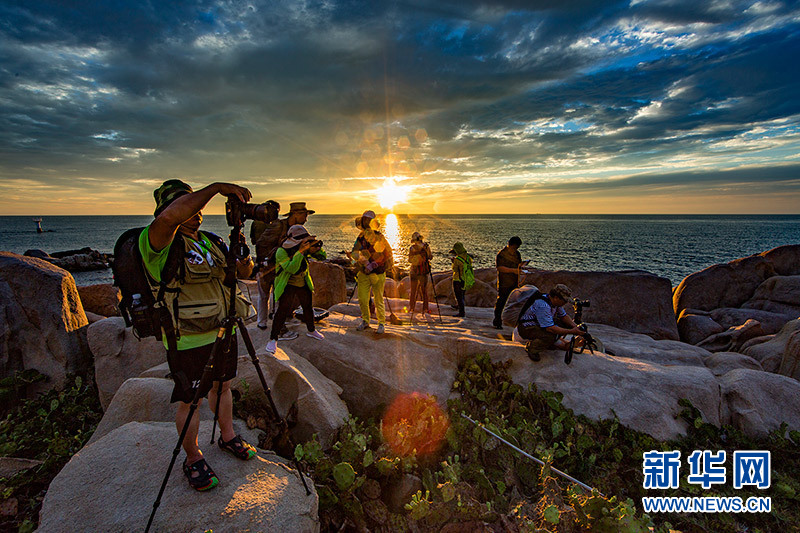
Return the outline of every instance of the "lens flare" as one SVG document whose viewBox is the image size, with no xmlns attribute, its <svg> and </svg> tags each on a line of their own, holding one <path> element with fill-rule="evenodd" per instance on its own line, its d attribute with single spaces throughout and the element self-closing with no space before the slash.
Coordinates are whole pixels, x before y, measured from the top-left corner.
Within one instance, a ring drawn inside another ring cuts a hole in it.
<svg viewBox="0 0 800 533">
<path fill-rule="evenodd" d="M 399 456 L 422 456 L 434 453 L 440 449 L 444 441 L 446 432 L 449 427 L 449 420 L 433 396 L 417 393 L 399 395 L 387 409 L 382 422 L 382 433 L 384 441 L 388 444 L 394 453 Z"/>
</svg>

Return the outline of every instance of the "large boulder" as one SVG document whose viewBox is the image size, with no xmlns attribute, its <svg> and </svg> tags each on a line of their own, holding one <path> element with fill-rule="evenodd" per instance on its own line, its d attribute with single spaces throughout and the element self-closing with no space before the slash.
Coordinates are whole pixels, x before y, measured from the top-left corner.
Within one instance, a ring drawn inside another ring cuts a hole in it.
<svg viewBox="0 0 800 533">
<path fill-rule="evenodd" d="M 497 299 L 497 290 L 492 286 L 480 280 L 476 279 L 474 285 L 465 292 L 465 305 L 472 307 L 494 307 Z M 452 277 L 446 277 L 437 282 L 435 289 L 435 294 L 439 300 L 450 305 L 456 305 L 456 300 L 452 285 Z M 428 287 L 429 296 L 433 302 L 434 292 L 429 282 Z"/>
<path fill-rule="evenodd" d="M 39 532 L 103 531 L 122 532 L 145 528 L 177 438 L 174 423 L 132 422 L 113 431 L 74 455 L 49 486 L 40 513 Z M 297 472 L 290 463 L 271 453 L 259 449 L 258 457 L 243 462 L 213 446 L 205 446 L 205 457 L 220 479 L 220 484 L 210 492 L 200 495 L 190 488 L 178 465 L 172 472 L 152 526 L 153 531 L 203 532 L 208 531 L 272 531 L 319 532 L 318 499 L 312 480 L 305 478 L 312 494 L 307 495 Z M 211 421 L 200 422 L 200 442 L 207 441 L 211 432 Z"/>
<path fill-rule="evenodd" d="M 800 276 L 774 276 L 764 281 L 756 290 L 751 299 L 744 303 L 742 307 L 786 315 L 791 319 L 800 317 Z"/>
<path fill-rule="evenodd" d="M 174 422 L 176 413 L 176 404 L 171 404 L 170 399 L 174 384 L 172 380 L 161 378 L 149 377 L 147 378 L 131 378 L 125 381 L 119 389 L 106 409 L 104 415 L 87 444 L 91 444 L 100 439 L 115 429 L 131 422 Z M 213 414 L 204 403 L 197 409 L 201 420 L 213 420 Z"/>
<path fill-rule="evenodd" d="M 735 260 L 725 264 L 713 265 L 699 272 L 689 275 L 680 282 L 673 295 L 673 304 L 675 315 L 679 316 L 682 311 L 687 308 L 709 311 L 719 308 L 739 308 L 751 298 L 758 287 L 767 279 L 774 276 L 794 276 L 800 274 L 800 245 L 786 245 L 766 252 Z"/>
<path fill-rule="evenodd" d="M 679 317 L 677 324 L 680 337 L 681 340 L 690 344 L 697 344 L 711 336 L 727 330 L 710 316 L 706 314 L 695 314 L 684 310 Z"/>
<path fill-rule="evenodd" d="M 130 328 L 126 328 L 122 317 L 112 317 L 94 323 L 89 327 L 87 336 L 90 350 L 94 356 L 96 382 L 100 401 L 103 408 L 107 408 L 117 390 L 127 379 L 138 376 L 147 369 L 166 361 L 166 351 L 162 343 L 151 337 L 139 339 L 135 336 Z"/>
<path fill-rule="evenodd" d="M 800 318 L 789 322 L 775 335 L 753 339 L 742 347 L 741 352 L 759 361 L 764 369 L 769 372 L 776 372 L 800 380 L 800 330 Z"/>
<path fill-rule="evenodd" d="M 735 369 L 722 376 L 719 380 L 723 398 L 721 418 L 723 423 L 729 423 L 752 437 L 764 437 L 770 432 L 780 427 L 781 423 L 786 422 L 789 430 L 800 430 L 800 403 L 796 402 L 800 394 L 800 382 L 784 376 L 750 369 Z"/>
<path fill-rule="evenodd" d="M 327 309 L 336 304 L 347 300 L 346 281 L 344 269 L 340 266 L 329 262 L 321 261 L 309 261 L 309 268 L 314 285 L 313 306 Z"/>
<path fill-rule="evenodd" d="M 94 313 L 105 317 L 116 316 L 120 316 L 118 305 L 121 299 L 121 294 L 118 288 L 109 283 L 104 283 L 78 287 L 78 292 L 85 311 Z"/>
<path fill-rule="evenodd" d="M 709 387 L 715 378 L 702 362 L 709 354 L 706 350 L 674 341 L 656 341 L 648 336 L 631 334 L 609 326 L 589 324 L 590 331 L 603 343 L 614 346 L 620 353 L 636 357 L 613 357 L 599 352 L 595 354 L 576 354 L 571 366 L 563 364 L 563 352 L 546 351 L 542 363 L 531 363 L 522 346 L 491 327 L 491 309 L 467 308 L 467 319 L 443 315 L 443 323 L 435 322 L 414 326 L 399 326 L 388 324 L 383 335 L 375 335 L 374 329 L 361 332 L 354 330 L 358 322 L 356 305 L 340 304 L 331 309 L 336 327 L 322 329 L 326 340 L 319 342 L 303 336 L 289 344 L 291 350 L 309 360 L 324 374 L 342 387 L 342 396 L 353 414 L 361 417 L 378 416 L 400 394 L 419 392 L 435 395 L 442 403 L 449 397 L 459 362 L 473 355 L 487 353 L 496 361 L 511 360 L 511 375 L 520 384 L 536 383 L 541 389 L 564 391 L 566 404 L 577 412 L 592 417 L 605 418 L 617 413 L 623 423 L 659 438 L 673 438 L 685 431 L 683 423 L 674 419 L 680 409 L 678 399 L 687 397 L 700 409 L 709 422 L 719 424 L 719 387 Z"/>
<path fill-rule="evenodd" d="M 84 372 L 91 367 L 91 356 L 86 345 L 86 330 L 88 322 L 82 306 L 74 280 L 68 272 L 40 259 L 26 257 L 8 252 L 0 252 L 0 377 L 7 377 L 20 370 L 34 369 L 48 377 L 48 382 L 34 385 L 29 388 L 28 394 L 32 395 L 50 388 L 61 388 L 68 373 Z"/>
<path fill-rule="evenodd" d="M 592 272 L 530 270 L 522 278 L 522 284 L 532 284 L 546 292 L 559 283 L 565 284 L 571 288 L 573 296 L 591 300 L 591 307 L 584 309 L 583 321 L 602 323 L 636 333 L 642 333 L 657 339 L 679 340 L 676 320 L 672 308 L 672 294 L 669 280 L 644 271 Z"/>
<path fill-rule="evenodd" d="M 758 321 L 761 325 L 762 329 L 766 335 L 777 333 L 783 327 L 785 323 L 797 317 L 785 314 L 750 308 L 719 308 L 710 312 L 710 316 L 722 329 L 716 333 L 744 324 L 747 320 L 752 319 Z M 683 337 L 683 333 L 681 330 L 681 338 L 688 342 L 692 342 L 691 340 Z M 679 318 L 679 331 L 681 322 Z M 682 315 L 688 310 L 683 310 Z"/>
<path fill-rule="evenodd" d="M 741 368 L 762 371 L 763 369 L 759 362 L 749 356 L 736 352 L 717 352 L 704 359 L 705 365 L 713 372 L 715 376 L 721 376 L 733 370 Z"/>
<path fill-rule="evenodd" d="M 323 448 L 333 444 L 338 428 L 342 426 L 349 414 L 346 404 L 339 398 L 342 388 L 326 377 L 306 359 L 297 355 L 291 348 L 295 341 L 280 341 L 278 351 L 273 355 L 263 352 L 269 336 L 269 331 L 262 331 L 251 325 L 247 329 L 254 345 L 261 370 L 280 416 L 286 417 L 294 403 L 297 408 L 296 425 L 291 429 L 292 437 L 299 442 L 306 442 L 316 433 Z M 248 353 L 244 342 L 239 339 L 239 356 L 237 364 L 237 375 L 232 381 L 232 388 L 244 394 L 257 394 L 265 406 L 270 409 L 256 369 Z M 169 371 L 167 364 L 163 363 L 141 373 L 140 378 L 165 378 Z M 318 323 L 319 329 L 324 331 L 325 323 Z M 305 331 L 305 325 L 300 328 Z"/>
<path fill-rule="evenodd" d="M 749 318 L 745 323 L 739 326 L 732 327 L 725 331 L 711 336 L 699 343 L 698 346 L 706 349 L 712 352 L 731 351 L 740 351 L 746 342 L 754 338 L 764 336 L 764 332 L 760 323 Z"/>
</svg>

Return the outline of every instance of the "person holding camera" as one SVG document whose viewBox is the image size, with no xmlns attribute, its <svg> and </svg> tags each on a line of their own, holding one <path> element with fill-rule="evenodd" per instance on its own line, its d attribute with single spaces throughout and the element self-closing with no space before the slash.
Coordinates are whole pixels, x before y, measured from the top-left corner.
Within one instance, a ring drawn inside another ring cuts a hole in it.
<svg viewBox="0 0 800 533">
<path fill-rule="evenodd" d="M 221 238 L 199 230 L 203 217 L 201 211 L 212 198 L 218 194 L 234 198 L 245 203 L 252 197 L 248 189 L 229 183 L 214 183 L 196 191 L 180 180 L 170 179 L 153 192 L 157 205 L 153 222 L 142 231 L 139 237 L 139 251 L 153 294 L 163 293 L 167 309 L 176 311 L 172 317 L 180 336 L 172 338 L 177 350 L 172 349 L 166 335 L 164 339 L 171 376 L 175 383 L 170 402 L 178 402 L 176 425 L 179 434 L 186 423 L 191 405 L 218 334 L 221 322 L 227 316 L 231 290 L 236 290 L 236 314 L 243 318 L 249 314 L 250 305 L 240 294 L 238 286 L 228 287 L 224 284 L 227 248 Z M 234 336 L 224 351 L 217 353 L 213 367 L 213 379 L 209 389 L 200 391 L 202 396 L 208 395 L 210 408 L 217 411 L 221 433 L 218 443 L 219 447 L 240 459 L 246 460 L 256 456 L 256 449 L 236 435 L 233 428 L 231 381 L 236 375 L 238 352 Z M 199 491 L 211 489 L 218 484 L 218 478 L 204 459 L 198 444 L 199 416 L 195 411 L 181 445 L 186 453 L 183 470 L 191 487 Z M 252 259 L 248 256 L 236 262 L 237 275 L 244 278 L 250 275 L 253 267 Z M 182 263 L 173 279 L 161 279 L 166 266 L 174 257 Z M 169 252 L 174 247 L 180 247 L 179 251 Z"/>
<path fill-rule="evenodd" d="M 391 247 L 388 241 L 377 229 L 379 225 L 374 211 L 366 210 L 361 217 L 356 219 L 356 225 L 361 231 L 355 241 L 351 252 L 346 253 L 348 257 L 357 270 L 356 277 L 358 297 L 363 321 L 355 328 L 360 331 L 370 328 L 370 311 L 369 304 L 371 291 L 375 301 L 375 306 L 378 319 L 378 327 L 375 333 L 384 334 L 386 317 L 384 297 L 384 289 L 386 277 L 386 272 L 391 270 L 393 266 L 393 259 Z"/>
<path fill-rule="evenodd" d="M 521 239 L 517 236 L 513 236 L 508 240 L 508 245 L 499 252 L 496 257 L 496 264 L 498 279 L 498 295 L 495 307 L 493 325 L 495 329 L 503 329 L 502 320 L 501 316 L 505 305 L 511 292 L 516 289 L 519 283 L 519 269 L 523 262 L 520 254 L 518 250 L 522 243 Z"/>
<path fill-rule="evenodd" d="M 432 258 L 432 253 L 430 249 L 429 244 L 424 242 L 422 235 L 418 232 L 413 232 L 411 239 L 411 244 L 408 254 L 408 259 L 410 266 L 410 281 L 409 310 L 411 314 L 412 321 L 416 310 L 417 292 L 422 291 L 422 313 L 424 318 L 429 318 L 430 314 L 429 307 L 429 299 L 427 291 L 427 283 L 431 271 L 430 262 Z"/>
<path fill-rule="evenodd" d="M 540 351 L 552 348 L 568 350 L 569 344 L 563 337 L 567 335 L 582 335 L 583 332 L 562 307 L 571 299 L 571 290 L 566 285 L 558 284 L 547 294 L 535 294 L 533 300 L 527 308 L 523 308 L 517 327 L 519 333 L 522 338 L 527 340 L 526 349 L 529 358 L 534 361 L 540 361 Z"/>
<path fill-rule="evenodd" d="M 274 292 L 277 303 L 277 309 L 273 320 L 270 338 L 265 349 L 269 353 L 275 353 L 280 331 L 294 308 L 295 298 L 299 301 L 303 311 L 303 316 L 308 331 L 307 336 L 320 340 L 324 339 L 323 335 L 315 329 L 314 314 L 312 300 L 314 287 L 310 273 L 307 259 L 309 255 L 324 258 L 326 253 L 322 250 L 322 241 L 317 240 L 315 236 L 310 235 L 304 226 L 299 223 L 290 227 L 287 233 L 287 237 L 276 252 L 276 276 L 274 284 Z"/>
<path fill-rule="evenodd" d="M 316 211 L 307 209 L 305 202 L 292 202 L 288 213 L 281 219 L 277 218 L 264 229 L 256 242 L 256 249 L 257 261 L 259 265 L 258 284 L 260 302 L 259 302 L 257 327 L 263 330 L 267 330 L 267 323 L 269 318 L 268 305 L 270 294 L 276 278 L 276 256 L 277 252 L 287 237 L 289 228 L 294 225 L 305 225 L 309 215 Z M 280 340 L 289 340 L 297 338 L 297 333 L 289 330 L 283 325 L 280 334 Z M 273 317 L 276 308 L 273 304 Z M 273 295 L 273 299 L 277 302 L 277 297 Z M 317 257 L 322 260 L 325 257 Z"/>
</svg>

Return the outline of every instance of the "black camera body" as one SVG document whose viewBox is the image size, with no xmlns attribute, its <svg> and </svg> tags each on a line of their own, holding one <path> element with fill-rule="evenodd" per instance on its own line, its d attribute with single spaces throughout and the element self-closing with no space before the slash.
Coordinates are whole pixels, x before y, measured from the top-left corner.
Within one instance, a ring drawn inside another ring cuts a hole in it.
<svg viewBox="0 0 800 533">
<path fill-rule="evenodd" d="M 581 300 L 578 298 L 573 298 L 572 302 L 574 313 L 574 319 L 576 323 L 582 322 L 582 314 L 583 308 L 592 306 L 589 300 Z"/>
<path fill-rule="evenodd" d="M 263 204 L 243 203 L 235 195 L 229 195 L 225 205 L 226 209 L 226 221 L 229 226 L 242 226 L 247 219 L 260 221 L 269 223 L 277 219 L 279 215 L 278 203 L 271 200 Z"/>
</svg>

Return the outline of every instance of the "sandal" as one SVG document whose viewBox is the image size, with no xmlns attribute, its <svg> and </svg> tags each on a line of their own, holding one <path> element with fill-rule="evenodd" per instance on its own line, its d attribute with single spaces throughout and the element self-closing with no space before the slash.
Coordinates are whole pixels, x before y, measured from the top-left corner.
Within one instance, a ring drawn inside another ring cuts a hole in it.
<svg viewBox="0 0 800 533">
<path fill-rule="evenodd" d="M 242 440 L 240 436 L 236 435 L 234 438 L 227 442 L 223 441 L 221 435 L 218 440 L 218 445 L 221 449 L 230 453 L 239 459 L 244 460 L 250 459 L 257 454 L 256 450 L 253 446 Z"/>
<path fill-rule="evenodd" d="M 203 458 L 189 465 L 183 463 L 183 471 L 191 487 L 198 491 L 205 491 L 215 487 L 220 482 L 213 471 Z M 194 472 L 198 475 L 193 476 Z"/>
</svg>

